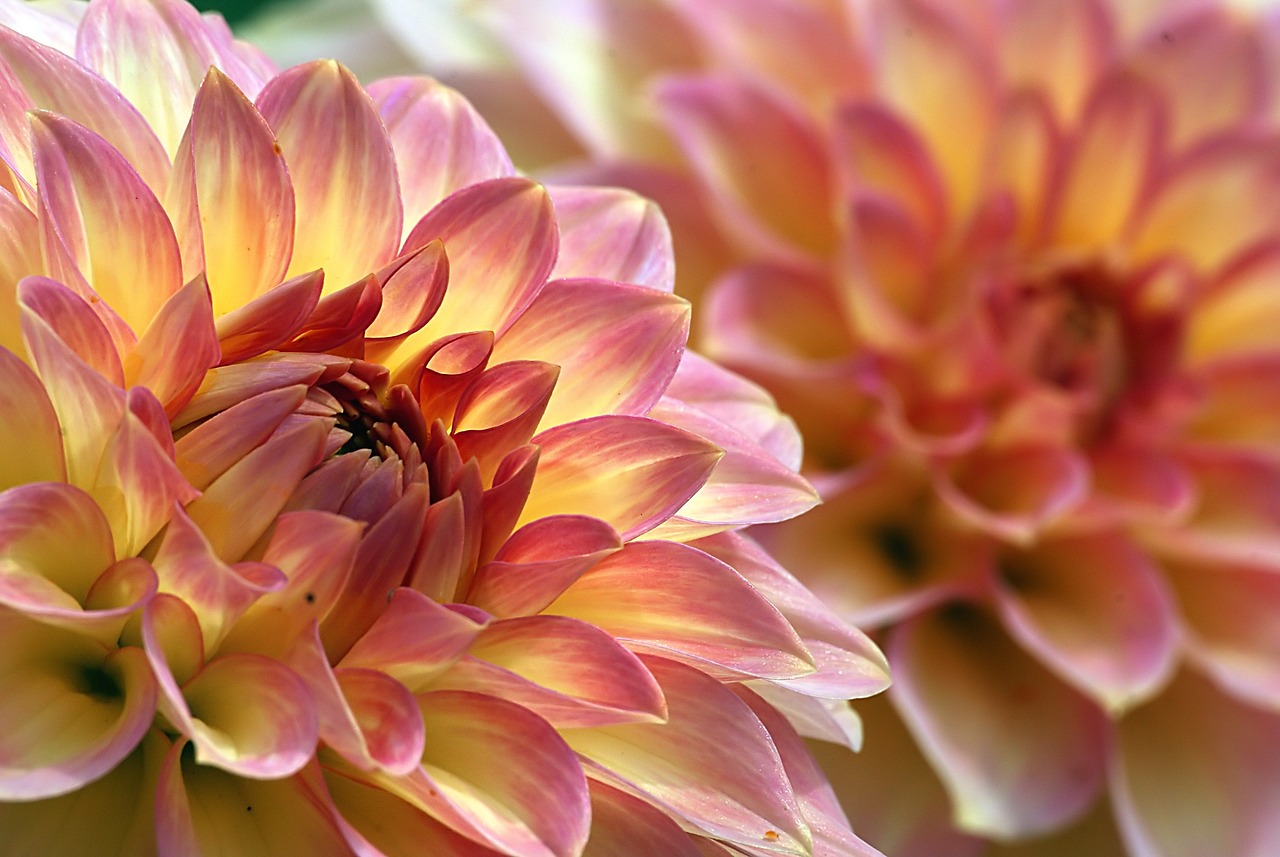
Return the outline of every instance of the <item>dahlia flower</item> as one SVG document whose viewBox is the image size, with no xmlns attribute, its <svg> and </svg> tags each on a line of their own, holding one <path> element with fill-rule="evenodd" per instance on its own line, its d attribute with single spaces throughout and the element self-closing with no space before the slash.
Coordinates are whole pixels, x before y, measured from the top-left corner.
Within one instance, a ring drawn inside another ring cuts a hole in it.
<svg viewBox="0 0 1280 857">
<path fill-rule="evenodd" d="M 872 0 L 599 0 L 379 3 L 407 51 L 455 63 L 451 78 L 483 95 L 497 80 L 516 79 L 542 100 L 543 122 L 563 136 L 534 156 L 580 158 L 556 171 L 577 180 L 628 184 L 660 200 L 672 221 L 683 294 L 702 304 L 700 346 L 767 388 L 798 420 L 806 440 L 805 468 L 828 502 L 811 515 L 761 531 L 760 539 L 845 618 L 876 628 L 896 675 L 888 703 L 869 703 L 865 757 L 832 758 L 855 828 L 893 855 L 983 854 L 990 841 L 1041 839 L 1015 853 L 1262 857 L 1280 853 L 1280 193 L 1280 45 L 1276 23 L 1215 2 Z M 410 26 L 423 9 L 454 15 L 446 27 Z"/>
<path fill-rule="evenodd" d="M 885 664 L 872 643 L 837 619 L 738 528 L 792 516 L 813 504 L 793 426 L 759 388 L 685 349 L 690 306 L 673 294 L 669 231 L 654 205 L 625 190 L 545 186 L 517 175 L 495 136 L 457 93 L 426 78 L 387 79 L 365 88 L 338 62 L 320 60 L 283 71 L 179 0 L 120 0 L 32 5 L 0 2 L 0 393 L 5 405 L 0 493 L 0 833 L 4 854 L 664 855 L 875 854 L 855 837 L 800 737 L 856 729 L 836 701 L 884 687 Z"/>
</svg>

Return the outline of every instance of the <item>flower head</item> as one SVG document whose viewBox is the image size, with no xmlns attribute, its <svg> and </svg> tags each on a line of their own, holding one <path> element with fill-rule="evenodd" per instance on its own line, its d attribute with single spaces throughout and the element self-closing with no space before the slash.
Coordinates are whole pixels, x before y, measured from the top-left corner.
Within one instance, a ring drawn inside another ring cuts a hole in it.
<svg viewBox="0 0 1280 857">
<path fill-rule="evenodd" d="M 462 18 L 498 74 L 519 76 L 539 95 L 590 162 L 560 169 L 582 180 L 625 182 L 660 200 L 673 223 L 684 293 L 703 303 L 701 342 L 709 352 L 763 384 L 802 425 L 809 473 L 828 504 L 761 537 L 846 618 L 880 627 L 896 676 L 892 710 L 873 704 L 869 758 L 850 764 L 849 807 L 858 828 L 892 854 L 979 853 L 985 840 L 1040 836 L 1080 820 L 1103 792 L 1111 799 L 1066 837 L 1098 835 L 1106 844 L 1057 841 L 1068 853 L 1129 853 L 1181 857 L 1204 853 L 1260 856 L 1280 850 L 1280 695 L 1277 417 L 1280 413 L 1280 225 L 1276 23 L 1219 3 L 894 0 L 857 4 L 781 0 L 526 4 L 491 0 Z M 380 0 L 388 15 L 405 14 L 410 4 Z"/>
<path fill-rule="evenodd" d="M 690 307 L 673 294 L 669 233 L 654 205 L 625 190 L 544 186 L 517 175 L 492 132 L 457 93 L 423 77 L 386 80 L 365 88 L 339 63 L 319 60 L 283 71 L 178 0 L 98 0 L 45 7 L 0 3 L 0 286 L 0 432 L 8 446 L 0 477 L 0 839 L 20 853 L 571 855 L 626 852 L 645 841 L 654 853 L 873 853 L 854 837 L 788 717 L 811 734 L 853 728 L 834 700 L 876 692 L 887 680 L 881 656 L 736 529 L 797 514 L 816 499 L 799 476 L 797 433 L 760 389 L 685 349 Z"/>
</svg>

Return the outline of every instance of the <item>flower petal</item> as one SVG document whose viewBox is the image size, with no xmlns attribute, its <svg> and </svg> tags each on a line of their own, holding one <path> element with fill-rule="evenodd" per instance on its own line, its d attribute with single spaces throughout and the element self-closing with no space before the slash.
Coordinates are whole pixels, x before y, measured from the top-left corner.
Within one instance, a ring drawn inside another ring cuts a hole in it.
<svg viewBox="0 0 1280 857">
<path fill-rule="evenodd" d="M 551 192 L 560 229 L 560 246 L 559 255 L 551 276 L 558 279 L 597 278 L 640 285 L 670 293 L 674 286 L 674 274 L 671 233 L 663 214 L 656 204 L 632 191 L 619 188 L 573 187 L 552 187 Z"/>
<path fill-rule="evenodd" d="M 127 386 L 144 386 L 157 396 L 170 419 L 177 415 L 199 388 L 207 370 L 217 365 L 222 355 L 214 325 L 208 285 L 199 275 L 167 300 L 147 327 L 134 350 L 126 357 L 123 366 Z M 183 342 L 183 347 L 174 355 L 173 342 Z"/>
<path fill-rule="evenodd" d="M 405 235 L 430 210 L 455 191 L 487 180 L 515 175 L 515 170 L 501 143 L 476 110 L 455 90 L 426 77 L 399 77 L 376 81 L 367 88 L 385 125 L 395 154 L 404 209 Z"/>
<path fill-rule="evenodd" d="M 314 271 L 290 279 L 270 289 L 264 294 L 218 317 L 215 323 L 222 355 L 221 365 L 232 364 L 246 358 L 260 355 L 292 339 L 314 313 L 319 302 L 324 280 L 323 271 Z"/>
<path fill-rule="evenodd" d="M 533 487 L 520 519 L 521 523 L 556 514 L 589 514 L 608 522 L 627 540 L 653 528 L 681 507 L 704 483 L 724 453 L 706 440 L 656 421 L 638 417 L 606 415 L 551 428 L 533 439 L 543 449 Z"/>
<path fill-rule="evenodd" d="M 559 366 L 561 370 L 541 425 L 545 428 L 603 414 L 645 414 L 657 401 L 677 369 L 688 334 L 690 307 L 684 299 L 648 288 L 585 279 L 548 282 L 531 305 L 495 343 L 493 360 L 534 359 Z M 575 318 L 572 327 L 563 324 L 566 317 Z"/>
<path fill-rule="evenodd" d="M 297 212 L 292 256 L 287 273 L 288 277 L 319 268 L 325 271 L 327 289 L 334 290 L 352 283 L 393 259 L 401 235 L 402 214 L 394 153 L 373 103 L 352 74 L 335 61 L 320 60 L 292 68 L 269 82 L 257 99 L 257 108 L 277 135 L 293 186 Z"/>
<path fill-rule="evenodd" d="M 582 857 L 698 857 L 701 853 L 692 840 L 671 818 L 648 803 L 623 791 L 594 780 L 588 782 L 591 800 L 591 834 Z"/>
<path fill-rule="evenodd" d="M 996 622 L 975 607 L 956 603 L 896 626 L 886 646 L 896 677 L 894 702 L 951 795 L 956 824 L 963 830 L 1004 837 L 1024 836 L 1051 829 L 1079 815 L 1097 796 L 1104 778 L 1105 719 L 1099 710 L 1048 674 L 1003 635 Z"/>
<path fill-rule="evenodd" d="M 23 455 L 0 455 L 0 490 L 33 482 L 61 482 L 67 478 L 57 414 L 37 376 L 11 351 L 0 347 L 0 411 L 7 414 L 22 414 L 22 420 L 10 419 L 0 421 L 0 449 L 23 449 Z"/>
</svg>

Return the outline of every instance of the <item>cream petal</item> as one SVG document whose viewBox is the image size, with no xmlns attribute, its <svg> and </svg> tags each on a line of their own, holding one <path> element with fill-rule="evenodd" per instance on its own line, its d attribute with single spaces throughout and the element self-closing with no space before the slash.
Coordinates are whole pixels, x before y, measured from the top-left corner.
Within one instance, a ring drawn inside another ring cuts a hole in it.
<svg viewBox="0 0 1280 857">
<path fill-rule="evenodd" d="M 66 283 L 81 276 L 134 331 L 144 330 L 170 295 L 180 288 L 182 269 L 177 242 L 163 208 L 152 191 L 119 152 L 103 138 L 63 117 L 40 111 L 32 116 L 32 136 L 43 232 L 42 243 L 50 272 Z M 145 254 L 132 251 L 141 244 L 149 248 Z"/>
<path fill-rule="evenodd" d="M 656 204 L 632 191 L 619 188 L 555 186 L 550 188 L 560 230 L 560 247 L 556 265 L 550 276 L 557 279 L 596 278 L 640 285 L 667 292 L 674 289 L 674 267 L 671 232 L 664 216 Z"/>
<path fill-rule="evenodd" d="M 24 278 L 44 270 L 40 247 L 40 230 L 35 214 L 8 191 L 0 191 L 0 300 L 5 308 L 0 314 L 0 346 L 21 355 L 25 352 L 21 336 L 19 316 L 11 308 L 15 302 L 17 286 Z"/>
<path fill-rule="evenodd" d="M 429 211 L 455 191 L 487 180 L 515 175 L 515 170 L 501 143 L 477 111 L 456 91 L 426 77 L 398 77 L 377 81 L 367 88 L 386 127 L 395 155 L 404 207 L 404 235 Z"/>
<path fill-rule="evenodd" d="M 542 451 L 534 483 L 520 519 L 521 523 L 556 514 L 589 514 L 602 519 L 619 531 L 625 541 L 653 528 L 680 508 L 705 482 L 724 453 L 704 439 L 656 421 L 638 417 L 606 415 L 555 427 L 533 438 Z"/>
<path fill-rule="evenodd" d="M 560 366 L 560 374 L 540 426 L 544 429 L 603 414 L 645 414 L 657 402 L 679 363 L 688 334 L 690 307 L 684 299 L 648 288 L 586 279 L 549 282 L 529 307 L 496 342 L 493 360 L 534 359 Z M 563 323 L 569 316 L 575 320 L 572 326 Z"/>
<path fill-rule="evenodd" d="M 1197 675 L 1184 672 L 1162 696 L 1128 716 L 1119 726 L 1117 762 L 1112 771 L 1113 799 L 1120 828 L 1130 852 L 1138 857 L 1187 857 L 1204 854 L 1229 854 L 1238 857 L 1267 857 L 1280 839 L 1280 787 L 1274 774 L 1280 764 L 1280 732 L 1274 712 L 1263 712 L 1221 694 Z"/>
<path fill-rule="evenodd" d="M 661 658 L 642 658 L 662 688 L 668 704 L 669 720 L 659 724 L 626 724 L 565 732 L 567 741 L 590 765 L 591 777 L 642 798 L 702 833 L 739 846 L 766 846 L 775 854 L 811 854 L 811 841 L 784 768 L 767 730 L 742 701 L 726 688 L 700 671 Z"/>
<path fill-rule="evenodd" d="M 894 702 L 951 795 L 955 823 L 963 830 L 1000 837 L 1018 837 L 1048 831 L 1081 814 L 1096 797 L 1104 781 L 1105 719 L 1100 710 L 1058 681 L 1010 642 L 993 620 L 976 607 L 957 603 L 895 627 L 886 646 L 895 675 Z"/>
<path fill-rule="evenodd" d="M 0 348 L 0 409 L 9 414 L 22 414 L 22 420 L 0 420 L 0 448 L 13 450 L 22 449 L 24 454 L 0 456 L 0 490 L 33 482 L 61 482 L 67 478 L 61 435 L 57 414 L 39 379 L 17 356 L 7 349 Z"/>
<path fill-rule="evenodd" d="M 211 68 L 197 94 L 166 191 L 165 203 L 181 245 L 185 277 L 189 279 L 202 270 L 209 284 L 215 310 L 220 314 L 240 308 L 280 282 L 289 266 L 294 238 L 294 198 L 289 175 L 272 131 L 251 103 L 223 73 Z"/>
<path fill-rule="evenodd" d="M 5 800 L 29 800 L 66 794 L 104 775 L 128 756 L 148 731 L 156 709 L 156 685 L 142 651 L 133 647 L 111 651 L 79 634 L 33 622 L 8 609 L 0 611 L 0 634 L 4 641 L 0 658 L 0 670 L 5 676 L 6 693 L 0 699 L 0 721 L 5 723 L 0 754 L 0 796 Z"/>
<path fill-rule="evenodd" d="M 694 548 L 672 542 L 641 542 L 630 544 L 584 573 L 545 609 L 547 613 L 571 616 L 598 626 L 633 648 L 688 662 L 713 674 L 793 679 L 814 672 L 813 659 L 788 622 L 766 598 L 730 567 Z"/>
<path fill-rule="evenodd" d="M 1098 534 L 1089 536 L 1045 539 L 1026 551 L 1005 550 L 996 561 L 996 602 L 1009 632 L 1030 651 L 1075 686 L 1113 712 L 1122 711 L 1154 695 L 1173 673 L 1180 643 L 1174 604 L 1160 570 L 1136 544 L 1119 534 Z"/>
<path fill-rule="evenodd" d="M 277 135 L 292 182 L 297 214 L 289 276 L 319 268 L 325 271 L 328 289 L 336 289 L 359 279 L 392 259 L 401 236 L 402 214 L 394 153 L 375 106 L 352 73 L 333 60 L 318 60 L 283 72 L 265 86 L 255 105 Z"/>
</svg>

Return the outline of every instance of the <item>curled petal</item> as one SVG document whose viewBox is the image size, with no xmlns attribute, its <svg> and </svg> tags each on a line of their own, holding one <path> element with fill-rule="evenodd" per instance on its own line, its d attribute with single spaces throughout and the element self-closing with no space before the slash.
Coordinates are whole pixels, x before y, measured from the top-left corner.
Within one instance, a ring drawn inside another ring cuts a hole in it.
<svg viewBox="0 0 1280 857">
<path fill-rule="evenodd" d="M 724 453 L 706 440 L 657 421 L 636 417 L 605 415 L 555 427 L 534 437 L 542 451 L 535 480 L 521 518 L 522 523 L 555 514 L 590 514 L 611 524 L 626 540 L 654 528 L 684 504 L 704 483 Z"/>
<path fill-rule="evenodd" d="M 474 458 L 479 465 L 482 480 L 490 485 L 501 462 L 510 451 L 526 444 L 533 436 L 557 385 L 561 369 L 551 363 L 529 360 L 518 360 L 497 365 L 482 373 L 461 397 L 455 411 L 453 434 L 459 453 L 464 460 Z"/>
</svg>

